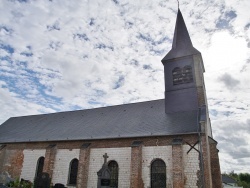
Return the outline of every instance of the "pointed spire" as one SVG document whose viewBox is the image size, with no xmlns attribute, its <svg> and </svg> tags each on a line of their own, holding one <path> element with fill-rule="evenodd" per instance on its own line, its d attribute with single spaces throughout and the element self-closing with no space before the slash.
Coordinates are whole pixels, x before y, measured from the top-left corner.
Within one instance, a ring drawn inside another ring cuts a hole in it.
<svg viewBox="0 0 250 188">
<path fill-rule="evenodd" d="M 172 49 L 169 52 L 162 60 L 163 63 L 167 60 L 185 56 L 192 55 L 200 53 L 198 50 L 193 47 L 188 31 L 185 23 L 181 12 L 178 7 L 178 10 L 175 28 L 173 41 L 172 45 Z"/>
<path fill-rule="evenodd" d="M 176 22 L 174 36 L 173 41 L 172 48 L 184 48 L 193 47 L 188 31 L 186 26 L 181 12 L 180 13 L 180 9 L 178 9 L 177 19 Z"/>
</svg>

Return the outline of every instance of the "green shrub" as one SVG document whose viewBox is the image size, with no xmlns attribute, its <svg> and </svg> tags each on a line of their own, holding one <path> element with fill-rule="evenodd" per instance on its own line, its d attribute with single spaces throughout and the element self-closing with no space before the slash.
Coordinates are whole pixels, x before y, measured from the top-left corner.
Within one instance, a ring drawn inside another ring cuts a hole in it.
<svg viewBox="0 0 250 188">
<path fill-rule="evenodd" d="M 24 181 L 20 181 L 18 177 L 15 181 L 12 181 L 7 184 L 8 187 L 19 188 L 32 188 L 33 186 L 34 185 L 30 182 Z"/>
</svg>

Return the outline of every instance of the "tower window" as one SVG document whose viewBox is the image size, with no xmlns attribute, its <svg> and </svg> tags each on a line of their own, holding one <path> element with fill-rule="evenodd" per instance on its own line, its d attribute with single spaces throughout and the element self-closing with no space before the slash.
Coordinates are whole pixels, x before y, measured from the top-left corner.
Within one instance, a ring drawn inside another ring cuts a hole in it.
<svg viewBox="0 0 250 188">
<path fill-rule="evenodd" d="M 178 67 L 177 67 L 173 69 L 172 73 L 173 77 L 173 81 L 174 85 L 181 84 L 182 82 L 182 69 Z"/>
<path fill-rule="evenodd" d="M 153 161 L 151 165 L 151 188 L 166 188 L 166 166 L 164 161 L 160 159 L 157 159 Z"/>
<path fill-rule="evenodd" d="M 193 82 L 193 80 L 192 67 L 190 66 L 186 66 L 184 67 L 182 73 L 183 71 L 183 83 L 188 83 Z"/>
<path fill-rule="evenodd" d="M 109 169 L 111 174 L 110 183 L 110 187 L 113 188 L 118 188 L 118 163 L 115 161 L 111 161 L 108 163 L 108 167 Z"/>
<path fill-rule="evenodd" d="M 173 85 L 175 85 L 187 83 L 193 82 L 193 80 L 192 67 L 190 66 L 186 66 L 183 68 L 177 67 L 173 69 L 172 73 L 173 79 Z"/>
<path fill-rule="evenodd" d="M 78 164 L 78 159 L 73 159 L 70 164 L 69 171 L 69 179 L 68 184 L 71 185 L 76 185 L 77 181 Z"/>
</svg>

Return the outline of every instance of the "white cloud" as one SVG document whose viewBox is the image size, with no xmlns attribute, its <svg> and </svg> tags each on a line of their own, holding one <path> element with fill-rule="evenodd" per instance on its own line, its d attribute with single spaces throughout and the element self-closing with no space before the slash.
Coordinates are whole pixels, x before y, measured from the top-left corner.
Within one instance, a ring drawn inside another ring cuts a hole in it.
<svg viewBox="0 0 250 188">
<path fill-rule="evenodd" d="M 160 61 L 170 49 L 173 35 L 177 8 L 177 2 L 173 0 L 169 1 L 160 0 L 154 1 L 117 1 L 119 2 L 98 0 L 84 1 L 61 1 L 28 1 L 28 3 L 21 3 L 17 1 L 0 1 L 0 44 L 5 44 L 0 49 L 0 81 L 1 85 L 0 96 L 0 105 L 5 111 L 0 114 L 0 121 L 2 122 L 12 116 L 27 115 L 31 114 L 87 108 L 156 99 L 164 97 L 164 86 L 163 67 Z M 219 144 L 224 142 L 222 137 L 218 137 L 219 133 L 223 134 L 228 121 L 246 122 L 249 117 L 250 109 L 249 66 L 250 52 L 249 54 L 250 27 L 246 27 L 250 19 L 247 9 L 250 5 L 248 0 L 236 1 L 226 1 L 220 0 L 212 1 L 196 0 L 194 1 L 181 1 L 180 8 L 182 12 L 194 45 L 202 53 L 206 71 L 205 76 L 207 93 L 213 129 Z M 249 160 L 245 158 L 241 160 L 233 159 L 228 150 L 221 150 L 222 171 L 239 169 L 240 164 L 249 164 Z M 229 79 L 238 81 L 234 88 L 226 89 L 225 84 Z M 224 18 L 227 22 L 227 27 L 220 28 L 218 22 Z M 238 15 L 232 19 L 227 18 L 226 13 L 231 11 Z M 225 126 L 219 126 L 218 120 Z M 222 76 L 224 81 L 219 81 Z M 226 74 L 230 75 L 225 79 Z M 246 133 L 246 138 L 250 135 Z M 230 165 L 226 162 L 231 161 Z"/>
<path fill-rule="evenodd" d="M 3 107 L 1 111 L 0 122 L 2 123 L 7 120 L 8 117 L 19 116 L 27 115 L 27 114 L 31 115 L 36 114 L 43 112 L 45 112 L 49 113 L 54 112 L 54 111 L 48 108 L 42 106 L 35 103 L 30 102 L 26 100 L 20 99 L 17 94 L 14 93 L 10 91 L 6 88 L 7 84 L 5 82 L 1 81 L 0 85 L 3 87 L 0 87 L 0 94 L 1 98 L 0 102 L 0 106 Z"/>
</svg>

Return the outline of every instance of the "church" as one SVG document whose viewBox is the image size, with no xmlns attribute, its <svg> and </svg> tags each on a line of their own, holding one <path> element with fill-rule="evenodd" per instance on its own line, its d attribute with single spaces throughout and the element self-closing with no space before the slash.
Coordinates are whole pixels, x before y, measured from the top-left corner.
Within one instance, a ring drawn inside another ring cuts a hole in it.
<svg viewBox="0 0 250 188">
<path fill-rule="evenodd" d="M 217 143 L 213 138 L 208 109 L 204 79 L 203 75 L 205 71 L 201 53 L 193 46 L 181 12 L 178 8 L 172 48 L 161 61 L 164 68 L 165 90 L 165 99 L 82 110 L 10 118 L 0 126 L 0 174 L 6 173 L 11 178 L 21 178 L 32 182 L 43 174 L 47 174 L 51 185 L 62 184 L 70 188 L 94 188 L 98 187 L 129 188 L 220 188 L 222 185 Z M 102 175 L 103 170 L 108 173 Z"/>
</svg>

